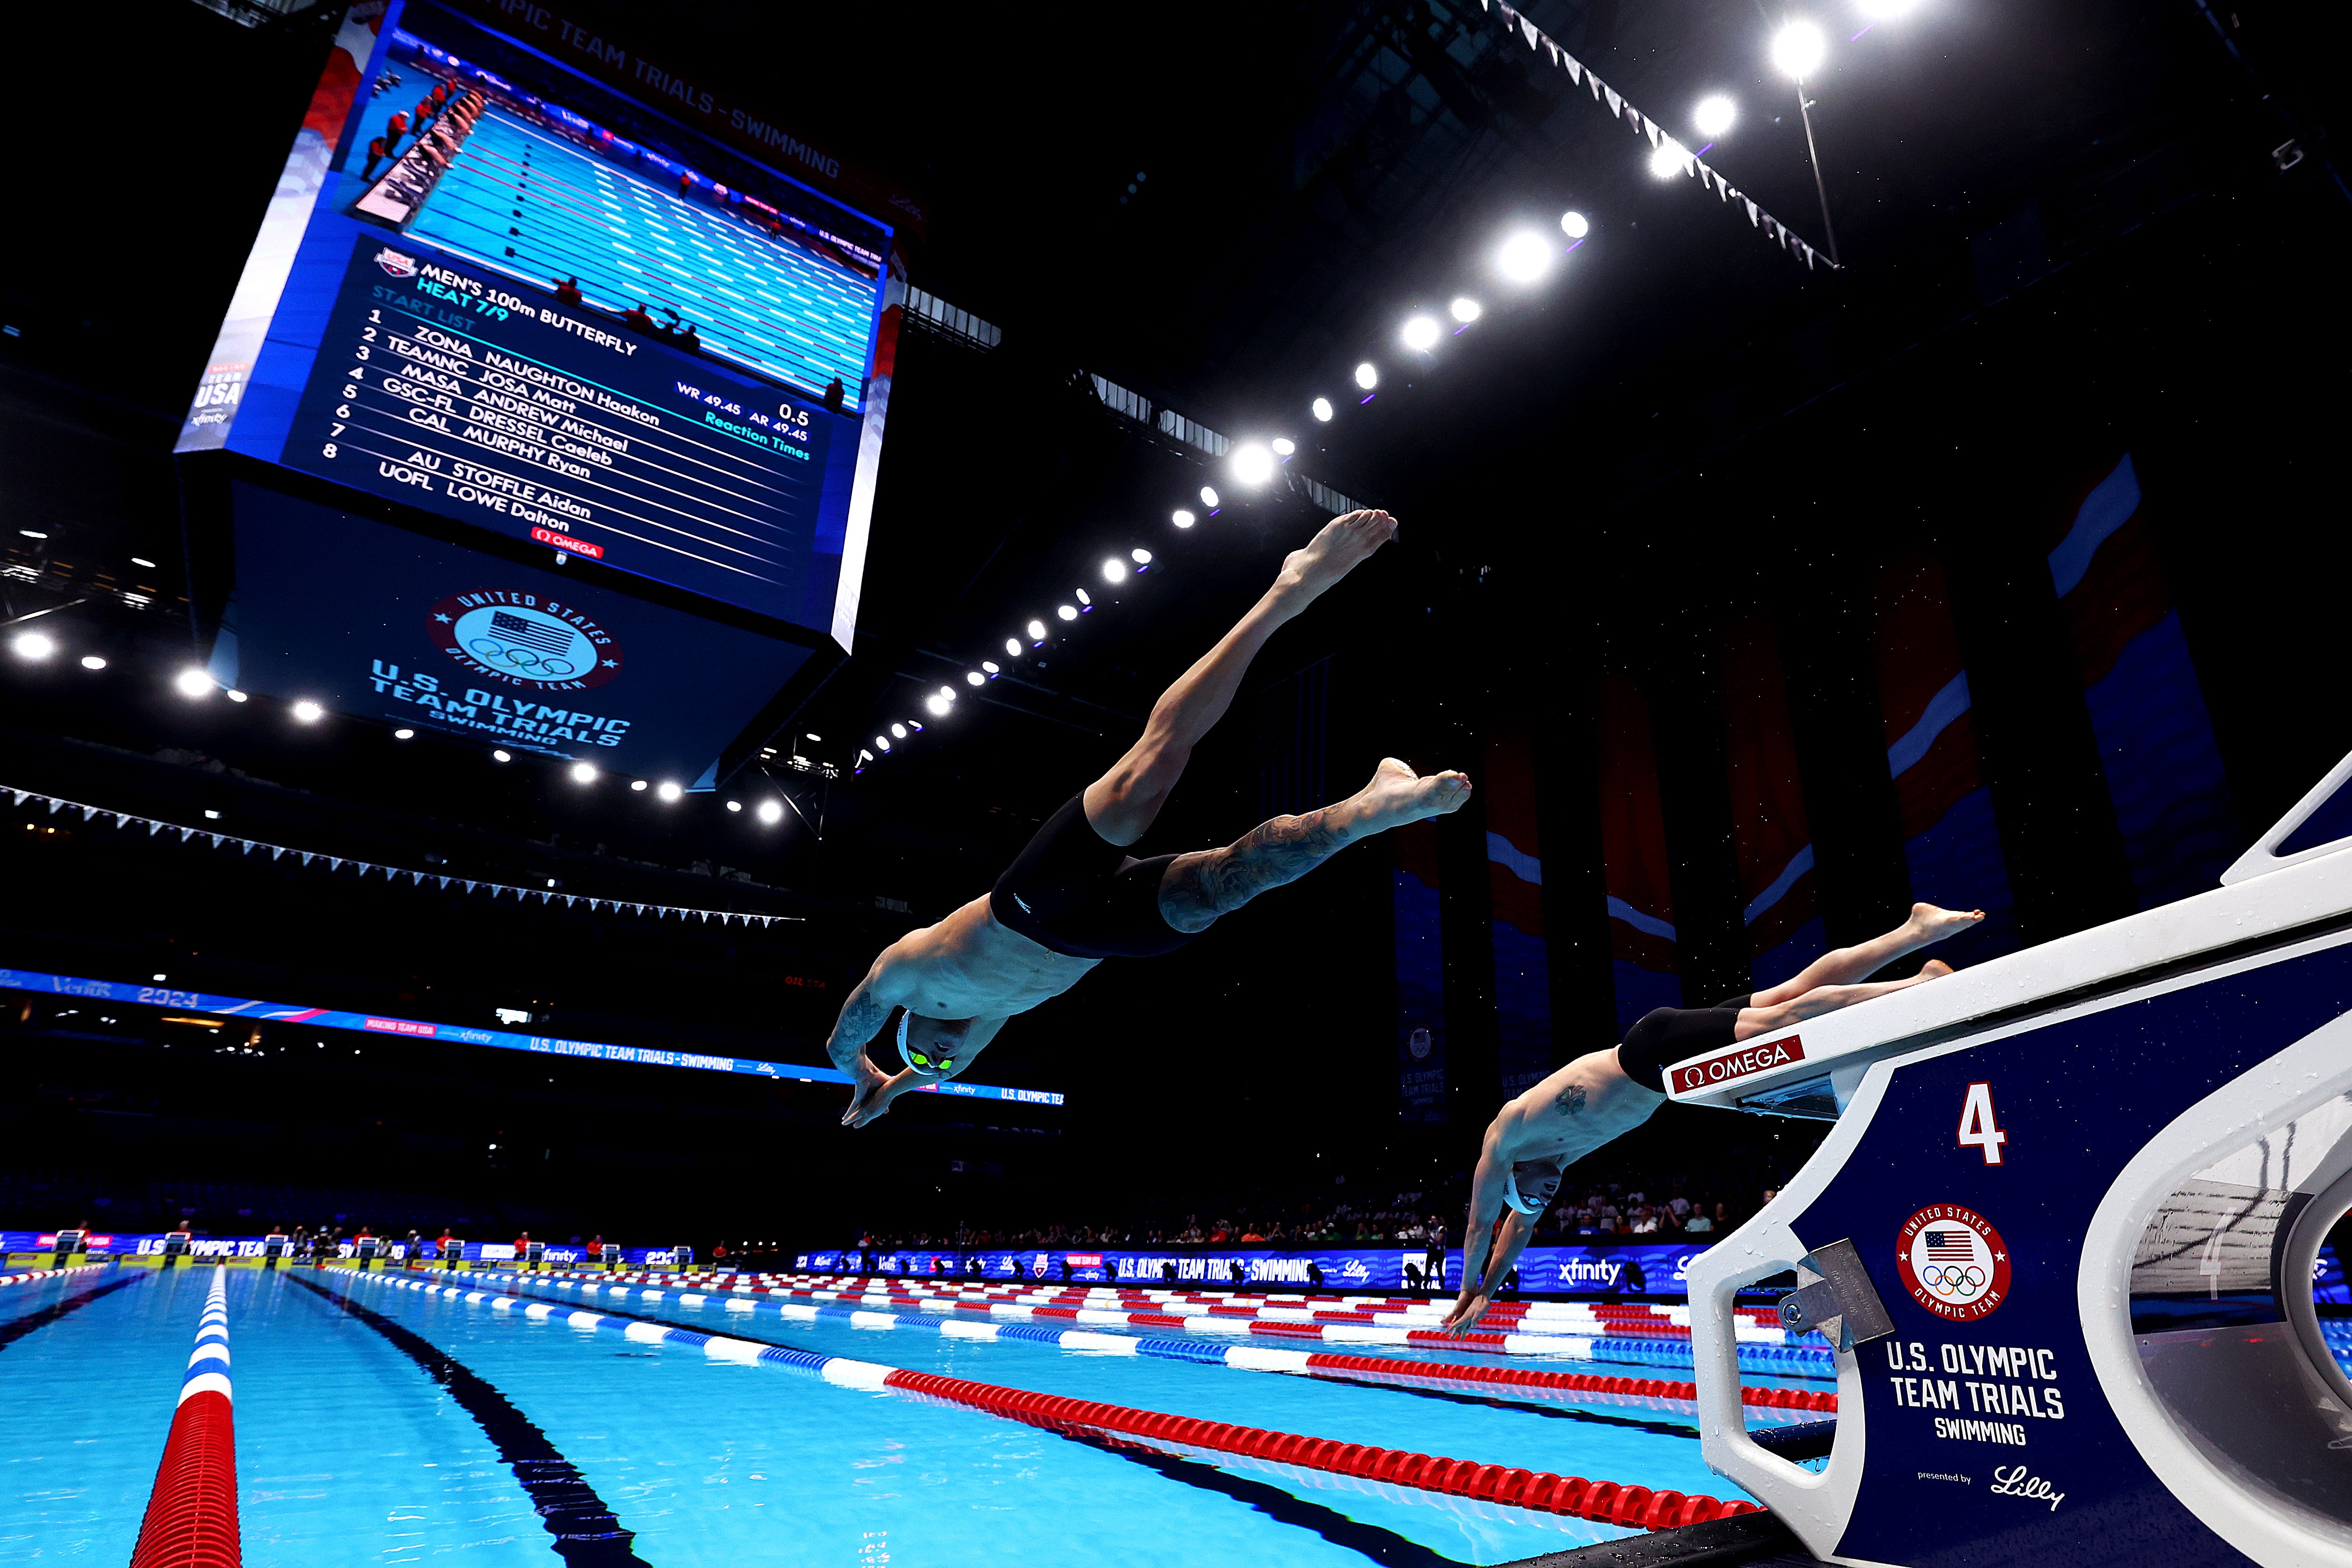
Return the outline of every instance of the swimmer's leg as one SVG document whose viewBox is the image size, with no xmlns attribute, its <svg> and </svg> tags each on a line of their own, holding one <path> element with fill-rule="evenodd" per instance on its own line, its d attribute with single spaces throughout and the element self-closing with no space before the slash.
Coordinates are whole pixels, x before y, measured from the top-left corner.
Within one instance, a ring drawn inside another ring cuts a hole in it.
<svg viewBox="0 0 2352 1568">
<path fill-rule="evenodd" d="M 1473 786 L 1465 776 L 1453 771 L 1422 778 L 1402 761 L 1384 759 L 1364 790 L 1344 801 L 1301 816 L 1275 817 L 1226 847 L 1176 856 L 1163 875 L 1158 897 L 1161 914 L 1176 931 L 1196 932 L 1268 889 L 1295 880 L 1349 844 L 1406 823 L 1455 811 L 1469 799 Z"/>
<path fill-rule="evenodd" d="M 1753 1004 L 1740 1012 L 1735 1026 L 1734 1039 L 1745 1039 L 1789 1026 L 1792 1024 L 1954 973 L 1950 966 L 1937 960 L 1929 960 L 1916 975 L 1896 981 L 1819 986 L 1790 1000 L 1761 1006 Z"/>
<path fill-rule="evenodd" d="M 1849 987 L 1904 954 L 1946 939 L 1983 921 L 1983 910 L 1951 911 L 1926 903 L 1916 903 L 1905 924 L 1877 938 L 1823 954 L 1793 979 L 1758 992 L 1749 998 L 1750 1008 L 1765 1008 L 1791 1001 L 1823 987 Z"/>
<path fill-rule="evenodd" d="M 1153 709 L 1142 736 L 1124 756 L 1083 793 L 1084 810 L 1090 827 L 1108 843 L 1123 846 L 1137 842 L 1150 826 L 1195 746 L 1225 713 L 1251 661 L 1270 637 L 1393 535 L 1397 525 L 1384 511 L 1358 511 L 1332 520 L 1303 548 L 1288 555 L 1274 584 L 1230 631 L 1161 695 Z"/>
</svg>

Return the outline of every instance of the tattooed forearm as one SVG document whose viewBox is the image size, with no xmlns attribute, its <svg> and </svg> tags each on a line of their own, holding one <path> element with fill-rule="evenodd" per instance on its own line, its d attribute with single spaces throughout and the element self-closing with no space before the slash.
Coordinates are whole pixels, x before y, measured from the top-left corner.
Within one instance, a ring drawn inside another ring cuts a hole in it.
<svg viewBox="0 0 2352 1568">
<path fill-rule="evenodd" d="M 834 1066 L 846 1072 L 887 1018 L 892 1009 L 874 997 L 868 981 L 861 981 L 845 1001 L 826 1047 Z"/>
<path fill-rule="evenodd" d="M 1179 856 L 1164 876 L 1159 894 L 1162 913 L 1177 930 L 1197 931 L 1264 892 L 1298 879 L 1347 844 L 1349 836 L 1328 820 L 1328 810 L 1320 809 L 1302 816 L 1275 817 L 1225 848 Z"/>
</svg>

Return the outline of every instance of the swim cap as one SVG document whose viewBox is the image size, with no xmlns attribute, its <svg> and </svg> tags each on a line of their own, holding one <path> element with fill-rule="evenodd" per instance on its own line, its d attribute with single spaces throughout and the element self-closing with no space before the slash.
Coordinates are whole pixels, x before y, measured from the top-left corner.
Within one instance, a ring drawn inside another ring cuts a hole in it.
<svg viewBox="0 0 2352 1568">
<path fill-rule="evenodd" d="M 1549 1205 L 1549 1200 L 1529 1201 L 1520 1194 L 1514 1172 L 1507 1172 L 1505 1194 L 1506 1202 L 1517 1213 L 1530 1217 L 1540 1215 Z"/>
<path fill-rule="evenodd" d="M 952 1070 L 955 1065 L 954 1058 L 936 1057 L 926 1051 L 910 1047 L 908 1041 L 908 1027 L 912 1014 L 910 1009 L 901 1011 L 897 1032 L 897 1046 L 902 1060 L 908 1068 L 922 1077 L 940 1077 Z"/>
</svg>

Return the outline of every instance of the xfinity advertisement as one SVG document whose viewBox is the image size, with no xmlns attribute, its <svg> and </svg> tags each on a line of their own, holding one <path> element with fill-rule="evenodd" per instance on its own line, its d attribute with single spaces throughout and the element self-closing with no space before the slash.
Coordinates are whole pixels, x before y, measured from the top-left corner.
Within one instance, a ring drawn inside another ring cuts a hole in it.
<svg viewBox="0 0 2352 1568">
<path fill-rule="evenodd" d="M 1426 1259 L 1420 1251 L 1373 1250 L 1233 1251 L 1021 1250 L 899 1249 L 886 1251 L 814 1251 L 796 1255 L 797 1267 L 811 1271 L 912 1277 L 1021 1279 L 1142 1287 L 1271 1288 L 1343 1294 L 1460 1288 L 1463 1262 L 1459 1251 L 1448 1254 L 1442 1282 L 1425 1274 Z M 1701 1249 L 1691 1246 L 1529 1247 L 1517 1264 L 1518 1289 L 1530 1293 L 1580 1292 L 1681 1297 L 1685 1292 L 1685 1269 Z"/>
</svg>

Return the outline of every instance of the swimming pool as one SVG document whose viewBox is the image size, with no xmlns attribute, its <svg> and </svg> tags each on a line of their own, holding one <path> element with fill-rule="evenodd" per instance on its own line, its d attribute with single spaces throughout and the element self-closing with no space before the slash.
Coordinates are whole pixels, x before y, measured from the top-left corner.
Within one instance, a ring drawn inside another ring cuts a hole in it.
<svg viewBox="0 0 2352 1568">
<path fill-rule="evenodd" d="M 244 1555 L 247 1564 L 398 1564 L 463 1552 L 467 1563 L 570 1561 L 671 1565 L 766 1561 L 964 1565 L 1037 1554 L 1150 1563 L 1502 1563 L 1633 1532 L 1612 1525 L 1215 1448 L 1216 1440 L 1108 1430 L 1106 1408 L 1249 1428 L 1732 1500 L 1742 1496 L 1703 1466 L 1685 1401 L 1423 1378 L 1407 1387 L 1369 1374 L 1301 1376 L 1037 1338 L 958 1336 L 913 1321 L 870 1326 L 783 1298 L 689 1289 L 587 1291 L 586 1282 L 244 1268 L 226 1270 Z M 58 1554 L 128 1562 L 215 1268 L 113 1268 L 0 1289 L 0 1563 Z M 955 1397 L 874 1385 L 886 1367 L 929 1389 L 1010 1391 L 1087 1402 L 1000 1414 Z M 1367 1346 L 1402 1369 L 1492 1366 L 1499 1358 Z"/>
</svg>

